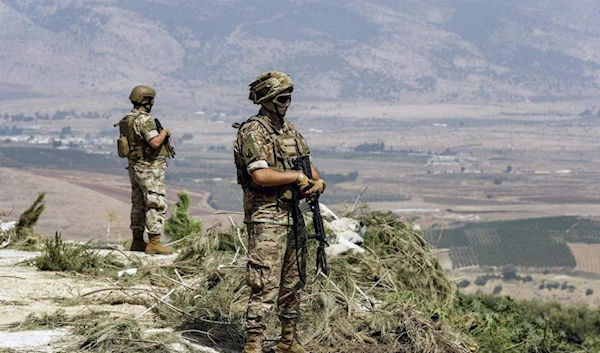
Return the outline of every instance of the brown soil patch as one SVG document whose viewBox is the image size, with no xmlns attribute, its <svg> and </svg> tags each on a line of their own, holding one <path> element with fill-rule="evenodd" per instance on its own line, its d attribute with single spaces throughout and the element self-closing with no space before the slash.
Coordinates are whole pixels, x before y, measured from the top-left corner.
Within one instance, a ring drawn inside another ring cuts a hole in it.
<svg viewBox="0 0 600 353">
<path fill-rule="evenodd" d="M 568 245 L 576 259 L 576 270 L 591 273 L 600 274 L 600 244 L 580 244 L 570 243 L 566 245 Z"/>
<path fill-rule="evenodd" d="M 54 170 L 23 170 L 0 168 L 1 183 L 0 188 L 0 211 L 11 214 L 4 219 L 17 220 L 21 213 L 32 204 L 39 193 L 46 192 L 46 209 L 39 221 L 36 230 L 44 236 L 49 237 L 58 231 L 67 239 L 73 239 L 85 241 L 93 239 L 105 239 L 107 231 L 109 213 L 116 213 L 117 219 L 111 225 L 111 234 L 118 240 L 129 239 L 130 187 L 128 177 L 76 171 Z M 192 215 L 201 218 L 207 227 L 216 222 L 229 222 L 227 215 L 216 215 L 206 201 L 210 193 L 203 191 L 191 191 L 190 195 L 192 199 Z M 183 190 L 167 186 L 168 203 L 170 207 L 177 201 L 177 193 Z M 234 221 L 240 221 L 240 215 L 234 215 Z"/>
</svg>

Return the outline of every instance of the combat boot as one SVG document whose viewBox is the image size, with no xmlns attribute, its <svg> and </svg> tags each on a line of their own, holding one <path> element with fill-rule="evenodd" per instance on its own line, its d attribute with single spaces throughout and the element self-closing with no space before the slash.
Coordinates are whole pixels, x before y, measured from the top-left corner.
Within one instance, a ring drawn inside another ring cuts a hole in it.
<svg viewBox="0 0 600 353">
<path fill-rule="evenodd" d="M 143 235 L 144 231 L 142 230 L 133 230 L 133 239 L 130 247 L 130 251 L 138 251 L 142 252 L 145 251 L 147 244 L 143 239 Z"/>
<path fill-rule="evenodd" d="M 173 253 L 173 249 L 165 246 L 160 243 L 160 235 L 156 235 L 154 236 L 149 236 L 149 242 L 145 249 L 145 253 L 148 254 L 154 254 L 169 255 Z"/>
<path fill-rule="evenodd" d="M 242 352 L 243 353 L 262 353 L 262 335 L 258 333 L 248 333 L 247 336 L 246 343 Z"/>
<path fill-rule="evenodd" d="M 281 338 L 279 342 L 275 348 L 275 353 L 309 353 L 295 338 L 294 331 L 295 333 L 295 325 L 293 321 L 282 321 L 282 331 Z"/>
</svg>

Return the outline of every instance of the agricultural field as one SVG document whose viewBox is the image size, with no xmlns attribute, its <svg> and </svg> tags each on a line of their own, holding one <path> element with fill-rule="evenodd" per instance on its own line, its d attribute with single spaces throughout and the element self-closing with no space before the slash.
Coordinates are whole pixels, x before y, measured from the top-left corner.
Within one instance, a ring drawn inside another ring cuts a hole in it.
<svg viewBox="0 0 600 353">
<path fill-rule="evenodd" d="M 600 244 L 585 244 L 567 243 L 576 260 L 576 265 L 575 270 L 583 272 L 590 273 L 600 274 Z"/>
<path fill-rule="evenodd" d="M 49 148 L 46 146 L 36 146 L 26 145 L 0 144 L 0 158 L 3 167 L 22 168 L 37 168 L 66 170 L 64 169 L 79 170 L 102 173 L 104 174 L 116 173 L 126 165 L 113 155 L 107 155 L 86 153 L 81 150 L 73 149 L 67 149 Z"/>
<path fill-rule="evenodd" d="M 425 230 L 424 237 L 429 243 L 437 247 L 450 248 L 449 252 L 454 268 L 473 266 L 501 266 L 510 264 L 519 266 L 544 268 L 553 267 L 579 268 L 581 262 L 585 255 L 575 256 L 573 251 L 574 247 L 566 243 L 580 241 L 594 244 L 600 242 L 600 229 L 596 228 L 597 220 L 566 216 L 564 217 L 550 217 L 468 224 L 461 227 L 446 229 L 437 229 L 433 228 Z"/>
</svg>

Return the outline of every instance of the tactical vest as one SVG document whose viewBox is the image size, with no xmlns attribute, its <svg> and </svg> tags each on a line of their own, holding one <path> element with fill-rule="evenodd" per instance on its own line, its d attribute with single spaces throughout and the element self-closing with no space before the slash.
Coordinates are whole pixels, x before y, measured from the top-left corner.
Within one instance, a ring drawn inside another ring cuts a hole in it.
<svg viewBox="0 0 600 353">
<path fill-rule="evenodd" d="M 117 141 L 117 150 L 119 157 L 133 160 L 142 158 L 149 159 L 154 159 L 160 156 L 170 157 L 170 155 L 163 144 L 160 148 L 154 149 L 141 137 L 135 133 L 134 124 L 135 119 L 139 117 L 143 112 L 135 112 L 126 115 L 114 126 L 119 126 L 120 137 Z"/>
<path fill-rule="evenodd" d="M 255 121 L 261 124 L 267 131 L 271 140 L 273 141 L 273 146 L 274 164 L 269 166 L 270 169 L 282 172 L 294 169 L 294 159 L 298 157 L 306 155 L 308 151 L 305 144 L 294 130 L 283 132 L 275 130 L 269 122 L 269 117 L 258 115 L 250 118 L 239 126 L 238 131 L 244 124 Z M 237 182 L 244 188 L 249 188 L 258 191 L 262 191 L 268 194 L 275 189 L 277 190 L 277 198 L 282 201 L 289 201 L 292 199 L 291 184 L 275 187 L 266 187 L 256 184 L 248 172 L 240 153 L 236 153 L 235 157 L 235 161 L 237 172 Z"/>
</svg>

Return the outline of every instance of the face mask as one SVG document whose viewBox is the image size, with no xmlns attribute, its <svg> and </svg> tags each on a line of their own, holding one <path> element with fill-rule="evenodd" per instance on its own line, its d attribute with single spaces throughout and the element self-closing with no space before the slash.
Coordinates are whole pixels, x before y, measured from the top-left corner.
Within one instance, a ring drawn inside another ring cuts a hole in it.
<svg viewBox="0 0 600 353">
<path fill-rule="evenodd" d="M 154 98 L 153 98 L 149 100 L 151 101 L 147 101 L 141 105 L 148 111 L 149 114 L 153 106 L 154 102 Z"/>
</svg>

